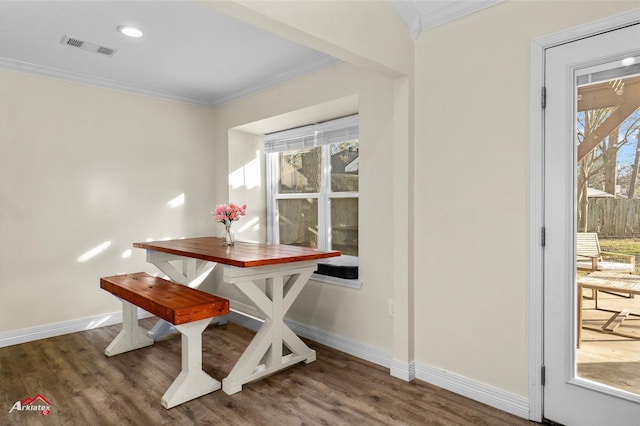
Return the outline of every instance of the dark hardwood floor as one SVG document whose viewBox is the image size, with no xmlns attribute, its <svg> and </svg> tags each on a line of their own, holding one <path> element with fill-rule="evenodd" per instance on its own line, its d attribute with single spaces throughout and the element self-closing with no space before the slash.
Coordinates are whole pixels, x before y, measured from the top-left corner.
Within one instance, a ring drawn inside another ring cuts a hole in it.
<svg viewBox="0 0 640 426">
<path fill-rule="evenodd" d="M 149 347 L 108 358 L 102 353 L 121 327 L 117 325 L 46 339 L 0 349 L 0 425 L 305 425 L 529 425 L 533 423 L 417 380 L 409 383 L 391 377 L 387 369 L 312 342 L 307 343 L 317 351 L 317 361 L 309 364 L 300 364 L 265 379 L 245 385 L 240 393 L 229 396 L 220 390 L 168 410 L 161 406 L 160 399 L 180 370 L 180 336 L 172 336 Z M 221 326 L 210 326 L 204 333 L 203 370 L 219 380 L 226 376 L 254 334 L 251 330 L 231 323 Z M 50 415 L 41 415 L 37 412 L 11 410 L 15 403 L 40 394 L 51 403 Z M 151 318 L 142 321 L 143 326 L 150 327 L 155 321 Z"/>
</svg>

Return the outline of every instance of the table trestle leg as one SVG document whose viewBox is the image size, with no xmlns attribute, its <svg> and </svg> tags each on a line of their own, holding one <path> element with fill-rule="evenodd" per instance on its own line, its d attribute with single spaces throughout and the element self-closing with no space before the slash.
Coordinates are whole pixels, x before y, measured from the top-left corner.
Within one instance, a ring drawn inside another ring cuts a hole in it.
<svg viewBox="0 0 640 426">
<path fill-rule="evenodd" d="M 265 367 L 269 369 L 277 368 L 282 362 L 282 353 L 283 355 L 282 345 L 283 341 L 282 336 L 284 309 L 283 302 L 284 304 L 283 296 L 284 292 L 283 277 L 280 276 L 266 279 L 266 294 L 271 300 L 271 313 L 270 317 L 272 321 L 270 337 L 271 344 L 265 356 Z"/>
<path fill-rule="evenodd" d="M 257 308 L 261 310 L 267 318 L 239 359 L 231 372 L 222 382 L 222 388 L 225 393 L 232 394 L 241 391 L 243 384 L 253 381 L 300 362 L 310 363 L 316 359 L 316 353 L 305 344 L 283 321 L 284 316 L 302 289 L 312 273 L 313 269 L 304 272 L 291 274 L 285 284 L 282 274 L 266 277 L 266 291 L 262 292 L 253 281 L 234 282 L 237 288 L 250 298 Z M 288 354 L 283 356 L 283 344 L 292 351 Z"/>
<path fill-rule="evenodd" d="M 283 329 L 283 340 L 285 345 L 295 354 L 304 355 L 307 357 L 302 360 L 306 363 L 312 362 L 316 360 L 316 352 L 308 347 L 289 327 L 285 325 Z"/>
</svg>

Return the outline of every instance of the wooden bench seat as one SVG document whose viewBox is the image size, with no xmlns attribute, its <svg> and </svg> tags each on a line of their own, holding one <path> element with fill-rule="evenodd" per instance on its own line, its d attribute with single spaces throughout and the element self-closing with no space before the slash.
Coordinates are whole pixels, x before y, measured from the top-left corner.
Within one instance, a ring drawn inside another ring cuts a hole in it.
<svg viewBox="0 0 640 426">
<path fill-rule="evenodd" d="M 134 273 L 102 278 L 100 279 L 101 288 L 173 324 L 178 325 L 207 318 L 229 314 L 229 300 L 195 289 L 144 273 Z"/>
<path fill-rule="evenodd" d="M 221 383 L 208 375 L 202 369 L 202 333 L 213 318 L 229 313 L 229 301 L 214 295 L 141 272 L 100 278 L 100 287 L 120 298 L 123 303 L 123 326 L 121 331 L 105 350 L 105 355 L 110 356 L 152 345 L 154 341 L 138 324 L 136 306 L 173 324 L 182 336 L 182 371 L 162 397 L 162 404 L 166 409 L 220 389 Z"/>
</svg>

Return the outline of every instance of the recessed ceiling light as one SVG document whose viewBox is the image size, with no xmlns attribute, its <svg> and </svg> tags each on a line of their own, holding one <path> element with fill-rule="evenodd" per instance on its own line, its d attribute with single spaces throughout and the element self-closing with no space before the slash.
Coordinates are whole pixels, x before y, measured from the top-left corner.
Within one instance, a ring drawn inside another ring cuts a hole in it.
<svg viewBox="0 0 640 426">
<path fill-rule="evenodd" d="M 635 62 L 635 58 L 633 57 L 628 57 L 621 60 L 621 65 L 625 66 L 629 66 L 634 64 Z"/>
<path fill-rule="evenodd" d="M 131 26 L 120 26 L 116 29 L 120 32 L 128 37 L 139 38 L 143 36 L 143 32 L 139 29 Z"/>
</svg>

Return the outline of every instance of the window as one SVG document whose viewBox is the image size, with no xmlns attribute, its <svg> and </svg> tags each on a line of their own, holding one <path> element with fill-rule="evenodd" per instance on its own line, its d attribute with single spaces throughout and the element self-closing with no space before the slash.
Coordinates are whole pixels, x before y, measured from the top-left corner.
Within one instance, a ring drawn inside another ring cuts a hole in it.
<svg viewBox="0 0 640 426">
<path fill-rule="evenodd" d="M 303 246 L 325 250 L 341 250 L 343 257 L 332 262 L 336 267 L 357 265 L 358 247 L 359 138 L 358 116 L 355 115 L 322 123 L 275 133 L 265 136 L 265 149 L 267 160 L 268 215 L 269 219 L 268 238 L 270 242 Z M 354 278 L 352 272 L 348 278 Z"/>
</svg>

